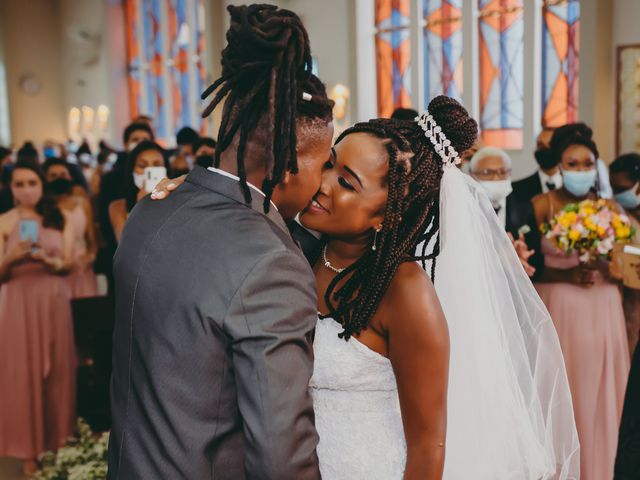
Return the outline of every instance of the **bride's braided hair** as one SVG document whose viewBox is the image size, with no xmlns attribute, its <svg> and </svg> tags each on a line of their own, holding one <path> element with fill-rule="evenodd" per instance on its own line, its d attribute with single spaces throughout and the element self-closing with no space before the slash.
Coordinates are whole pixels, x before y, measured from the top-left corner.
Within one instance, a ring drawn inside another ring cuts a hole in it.
<svg viewBox="0 0 640 480">
<path fill-rule="evenodd" d="M 297 174 L 296 137 L 296 117 L 327 124 L 331 121 L 333 102 L 327 98 L 325 87 L 319 79 L 312 74 L 312 61 L 308 35 L 300 19 L 295 13 L 269 5 L 254 5 L 247 6 L 228 6 L 232 24 L 227 33 L 228 43 L 222 53 L 222 75 L 202 95 L 202 100 L 215 92 L 214 96 L 202 114 L 205 118 L 226 98 L 218 136 L 214 165 L 219 166 L 221 153 L 230 146 L 238 132 L 240 136 L 237 151 L 237 169 L 246 201 L 250 202 L 251 194 L 246 179 L 244 156 L 249 135 L 259 126 L 267 128 L 265 151 L 265 179 L 262 188 L 266 196 L 264 204 L 268 211 L 273 190 L 282 180 L 287 171 Z"/>
<path fill-rule="evenodd" d="M 359 123 L 343 132 L 337 143 L 351 133 L 366 132 L 383 140 L 388 156 L 388 171 L 386 182 L 388 193 L 382 229 L 378 235 L 375 250 L 370 249 L 358 260 L 335 277 L 326 291 L 325 298 L 330 316 L 342 324 L 344 329 L 340 336 L 346 339 L 366 328 L 376 311 L 400 264 L 407 261 L 421 261 L 424 269 L 428 260 L 432 260 L 431 279 L 435 274 L 435 259 L 439 253 L 439 192 L 443 169 L 442 161 L 420 126 L 414 121 L 382 119 L 378 119 L 363 123 Z M 427 108 L 457 152 L 465 151 L 474 144 L 477 134 L 477 124 L 460 104 L 449 97 L 440 96 L 433 99 Z M 432 238 L 436 241 L 431 252 L 426 252 Z M 344 280 L 344 285 L 336 290 L 338 283 Z"/>
</svg>

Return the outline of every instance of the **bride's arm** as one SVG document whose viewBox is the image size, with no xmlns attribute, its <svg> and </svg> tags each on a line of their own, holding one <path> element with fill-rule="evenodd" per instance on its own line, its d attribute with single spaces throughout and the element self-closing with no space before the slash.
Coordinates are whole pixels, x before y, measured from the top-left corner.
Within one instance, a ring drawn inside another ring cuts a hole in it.
<svg viewBox="0 0 640 480">
<path fill-rule="evenodd" d="M 385 305 L 393 315 L 385 315 L 389 320 L 386 324 L 389 347 L 389 356 L 396 376 L 407 448 L 407 460 L 404 480 L 418 479 L 441 480 L 444 466 L 446 434 L 446 412 L 449 359 L 449 336 L 446 320 L 432 284 L 424 271 L 416 264 L 412 262 L 401 265 L 385 297 Z"/>
</svg>

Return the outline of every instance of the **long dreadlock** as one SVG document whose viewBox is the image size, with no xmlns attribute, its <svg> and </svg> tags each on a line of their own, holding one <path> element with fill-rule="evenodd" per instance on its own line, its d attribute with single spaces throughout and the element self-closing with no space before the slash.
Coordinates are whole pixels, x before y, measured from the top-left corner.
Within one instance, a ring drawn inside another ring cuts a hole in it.
<svg viewBox="0 0 640 480">
<path fill-rule="evenodd" d="M 251 201 L 251 193 L 247 183 L 244 159 L 247 143 L 251 133 L 259 126 L 267 128 L 265 151 L 265 178 L 262 188 L 266 196 L 264 204 L 265 212 L 268 211 L 273 190 L 283 179 L 286 172 L 297 173 L 296 139 L 296 118 L 317 119 L 328 123 L 332 117 L 333 102 L 327 98 L 325 88 L 321 81 L 311 73 L 312 63 L 308 35 L 300 19 L 295 13 L 269 5 L 254 4 L 249 6 L 227 6 L 232 20 L 227 35 L 228 44 L 222 53 L 222 76 L 203 92 L 202 99 L 216 93 L 202 114 L 207 117 L 226 97 L 216 148 L 214 165 L 219 167 L 221 154 L 229 147 L 238 132 L 237 169 L 246 202 Z"/>
<path fill-rule="evenodd" d="M 382 229 L 377 237 L 375 250 L 370 249 L 359 259 L 332 280 L 325 294 L 325 300 L 329 310 L 329 315 L 342 324 L 344 329 L 340 336 L 347 339 L 365 329 L 374 315 L 400 264 L 407 261 L 420 261 L 426 270 L 426 261 L 431 260 L 431 279 L 435 279 L 435 260 L 439 252 L 439 197 L 440 183 L 443 173 L 442 161 L 416 121 L 377 119 L 364 123 L 360 123 L 343 132 L 337 143 L 351 133 L 364 132 L 374 135 L 384 141 L 388 157 L 388 171 L 386 182 L 388 193 Z M 439 96 L 432 100 L 427 108 L 458 153 L 464 151 L 473 145 L 477 135 L 477 124 L 460 104 L 449 97 Z M 433 239 L 436 243 L 431 253 L 426 252 Z M 337 285 L 343 281 L 343 285 L 337 290 Z"/>
</svg>

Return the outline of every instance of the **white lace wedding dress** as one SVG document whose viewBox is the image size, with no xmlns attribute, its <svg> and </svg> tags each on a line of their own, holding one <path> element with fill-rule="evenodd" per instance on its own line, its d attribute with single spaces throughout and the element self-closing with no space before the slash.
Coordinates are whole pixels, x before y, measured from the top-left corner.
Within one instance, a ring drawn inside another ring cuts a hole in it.
<svg viewBox="0 0 640 480">
<path fill-rule="evenodd" d="M 314 341 L 315 365 L 310 385 L 316 417 L 316 425 L 320 438 L 317 450 L 322 478 L 328 480 L 398 480 L 403 478 L 406 459 L 406 447 L 395 378 L 390 361 L 353 338 L 347 342 L 337 336 L 343 328 L 331 318 L 318 320 Z"/>
</svg>

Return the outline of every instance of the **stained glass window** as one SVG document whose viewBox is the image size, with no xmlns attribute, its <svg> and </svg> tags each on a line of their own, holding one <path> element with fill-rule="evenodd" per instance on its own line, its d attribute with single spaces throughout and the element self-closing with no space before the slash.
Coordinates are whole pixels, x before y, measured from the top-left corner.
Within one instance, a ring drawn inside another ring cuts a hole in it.
<svg viewBox="0 0 640 480">
<path fill-rule="evenodd" d="M 199 95 L 204 89 L 206 74 L 203 64 L 204 44 L 204 0 L 126 0 L 127 48 L 131 116 L 143 114 L 152 116 L 158 139 L 172 140 L 177 130 L 184 126 L 200 129 L 203 134 L 207 124 L 200 117 L 200 106 Z"/>
<path fill-rule="evenodd" d="M 479 60 L 480 82 L 480 123 L 483 141 L 487 144 L 507 149 L 521 149 L 523 142 L 523 81 L 524 35 L 523 0 L 479 0 Z"/>
<path fill-rule="evenodd" d="M 580 18 L 580 5 L 578 0 L 546 0 L 543 7 L 542 40 L 542 125 L 546 127 L 555 127 L 577 121 L 578 113 L 579 32 Z"/>
<path fill-rule="evenodd" d="M 410 0 L 376 0 L 375 7 L 376 49 L 377 89 L 378 103 L 378 114 L 382 117 L 389 117 L 397 107 L 411 107 L 411 64 L 410 15 Z"/>
<path fill-rule="evenodd" d="M 433 97 L 444 94 L 461 101 L 463 88 L 463 63 L 462 0 L 423 0 L 423 9 L 425 24 L 423 36 L 424 40 L 424 78 L 425 108 Z"/>
</svg>

